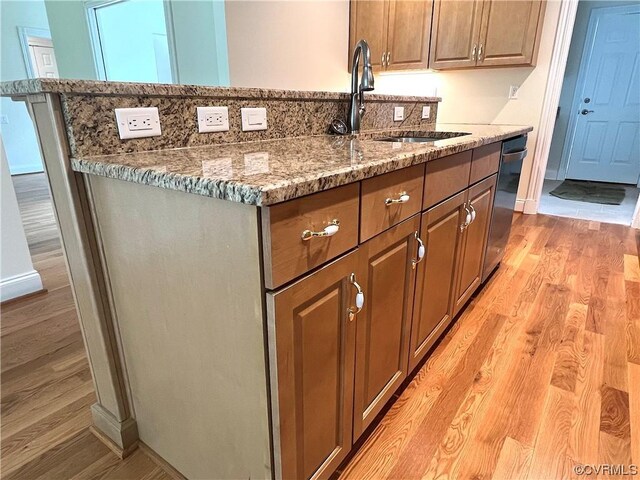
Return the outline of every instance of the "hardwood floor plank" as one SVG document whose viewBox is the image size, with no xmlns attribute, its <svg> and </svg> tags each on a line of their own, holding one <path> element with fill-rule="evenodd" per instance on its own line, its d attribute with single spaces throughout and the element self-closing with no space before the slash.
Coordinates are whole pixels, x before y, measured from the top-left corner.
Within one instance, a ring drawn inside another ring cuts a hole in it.
<svg viewBox="0 0 640 480">
<path fill-rule="evenodd" d="M 575 393 L 577 410 L 571 424 L 569 435 L 568 456 L 572 459 L 583 464 L 596 464 L 598 460 L 601 409 L 601 391 L 603 375 L 605 340 L 603 336 L 585 330 L 583 326 L 579 335 L 580 353 L 580 365 L 577 376 Z"/>
<path fill-rule="evenodd" d="M 635 282 L 640 282 L 640 265 L 637 254 L 630 254 L 624 253 L 624 276 L 625 280 Z"/>
<path fill-rule="evenodd" d="M 626 343 L 627 361 L 640 365 L 640 282 L 625 282 L 626 300 Z"/>
<path fill-rule="evenodd" d="M 497 462 L 496 468 L 492 477 L 493 480 L 523 480 L 527 478 L 533 455 L 533 448 L 525 445 L 509 437 L 506 437 Z"/>
<path fill-rule="evenodd" d="M 580 304 L 570 304 L 566 323 L 558 351 L 551 380 L 552 385 L 570 392 L 575 391 L 580 360 L 580 347 L 578 344 L 578 334 L 580 329 L 583 328 L 586 321 L 586 314 L 587 310 L 585 306 Z"/>
<path fill-rule="evenodd" d="M 629 388 L 629 406 L 630 424 L 631 446 L 631 451 L 632 463 L 640 466 L 640 365 L 632 363 L 628 363 Z"/>
<path fill-rule="evenodd" d="M 607 385 L 603 385 L 601 392 L 602 404 L 600 422 L 600 431 L 615 437 L 625 439 L 629 439 L 631 435 L 630 424 L 630 412 L 629 395 L 627 392 L 616 389 Z"/>
<path fill-rule="evenodd" d="M 569 432 L 572 418 L 575 411 L 575 398 L 572 393 L 555 387 L 551 385 L 548 390 L 543 413 L 540 417 L 540 426 L 536 440 L 528 478 L 532 480 L 563 478 L 566 474 L 566 462 Z"/>
</svg>

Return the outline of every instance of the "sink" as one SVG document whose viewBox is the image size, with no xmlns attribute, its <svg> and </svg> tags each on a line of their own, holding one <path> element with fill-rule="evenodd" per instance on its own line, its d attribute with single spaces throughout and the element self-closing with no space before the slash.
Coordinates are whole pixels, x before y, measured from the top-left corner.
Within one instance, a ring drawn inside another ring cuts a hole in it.
<svg viewBox="0 0 640 480">
<path fill-rule="evenodd" d="M 411 143 L 427 143 L 466 135 L 470 134 L 463 132 L 411 132 L 393 136 L 387 136 L 373 139 L 377 141 Z"/>
</svg>

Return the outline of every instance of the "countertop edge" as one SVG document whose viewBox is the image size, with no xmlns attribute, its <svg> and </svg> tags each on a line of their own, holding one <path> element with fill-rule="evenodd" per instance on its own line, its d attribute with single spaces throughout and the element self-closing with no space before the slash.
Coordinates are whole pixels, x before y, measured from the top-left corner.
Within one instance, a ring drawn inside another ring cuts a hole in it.
<svg viewBox="0 0 640 480">
<path fill-rule="evenodd" d="M 268 206 L 355 182 L 440 158 L 520 135 L 532 131 L 533 127 L 514 127 L 513 131 L 484 137 L 476 136 L 470 139 L 461 140 L 459 144 L 441 146 L 424 153 L 401 155 L 396 158 L 382 159 L 378 162 L 330 171 L 327 175 L 318 175 L 311 179 L 306 179 L 293 184 L 281 185 L 275 184 L 268 187 L 264 187 L 224 180 L 166 172 L 115 164 L 109 164 L 88 159 L 71 158 L 71 168 L 77 172 L 194 194 L 255 206 Z"/>
</svg>

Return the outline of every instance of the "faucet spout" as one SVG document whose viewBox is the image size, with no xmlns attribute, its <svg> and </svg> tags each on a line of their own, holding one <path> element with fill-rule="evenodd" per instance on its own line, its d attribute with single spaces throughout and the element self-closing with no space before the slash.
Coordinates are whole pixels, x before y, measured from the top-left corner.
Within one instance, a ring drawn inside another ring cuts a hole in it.
<svg viewBox="0 0 640 480">
<path fill-rule="evenodd" d="M 354 52 L 352 66 L 351 91 L 351 99 L 349 113 L 349 128 L 351 133 L 358 133 L 360 129 L 360 123 L 365 111 L 364 98 L 363 91 L 372 91 L 374 88 L 374 79 L 371 61 L 371 56 L 369 46 L 365 40 L 360 40 L 356 46 Z M 358 72 L 361 58 L 363 64 L 362 77 L 358 80 Z"/>
</svg>

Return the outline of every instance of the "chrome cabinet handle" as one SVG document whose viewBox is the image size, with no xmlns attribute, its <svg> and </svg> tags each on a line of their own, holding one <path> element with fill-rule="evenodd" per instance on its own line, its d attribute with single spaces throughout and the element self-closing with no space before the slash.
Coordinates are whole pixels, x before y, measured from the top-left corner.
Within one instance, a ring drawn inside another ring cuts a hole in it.
<svg viewBox="0 0 640 480">
<path fill-rule="evenodd" d="M 472 49 L 471 56 L 473 61 L 477 60 L 476 59 L 477 46 L 478 45 L 474 44 Z"/>
<path fill-rule="evenodd" d="M 465 230 L 469 225 L 471 222 L 471 212 L 465 203 L 464 208 L 466 212 L 467 212 L 464 223 L 460 225 L 460 230 L 461 232 Z"/>
<path fill-rule="evenodd" d="M 385 205 L 388 206 L 395 204 L 402 204 L 406 203 L 410 200 L 410 196 L 405 192 L 402 192 L 399 196 L 399 197 L 394 199 L 392 198 L 386 198 L 385 201 Z"/>
<path fill-rule="evenodd" d="M 386 52 L 383 52 L 382 55 L 381 60 L 381 64 L 384 68 L 386 66 L 385 64 Z"/>
<path fill-rule="evenodd" d="M 303 230 L 301 237 L 303 241 L 306 241 L 316 237 L 330 237 L 338 233 L 340 223 L 338 219 L 334 219 L 321 231 Z"/>
<path fill-rule="evenodd" d="M 469 207 L 471 210 L 471 219 L 470 223 L 472 223 L 475 221 L 476 217 L 476 211 L 472 204 L 470 203 L 469 202 Z"/>
<path fill-rule="evenodd" d="M 387 52 L 387 68 L 390 64 L 391 58 L 391 53 L 389 52 Z"/>
<path fill-rule="evenodd" d="M 478 61 L 482 61 L 483 51 L 483 44 L 481 44 L 479 45 L 478 54 Z"/>
<path fill-rule="evenodd" d="M 349 317 L 349 321 L 353 321 L 356 315 L 361 312 L 365 301 L 365 297 L 363 292 L 361 286 L 357 283 L 355 273 L 350 274 L 350 283 L 356 288 L 355 307 L 348 307 L 347 312 Z"/>
<path fill-rule="evenodd" d="M 583 115 L 588 115 L 590 113 L 594 113 L 594 110 L 583 109 L 580 113 Z"/>
<path fill-rule="evenodd" d="M 420 239 L 418 231 L 414 232 L 414 236 L 419 245 L 417 255 L 417 259 L 413 260 L 412 261 L 412 269 L 415 269 L 418 264 L 423 260 L 426 252 L 426 249 L 423 241 Z"/>
</svg>

